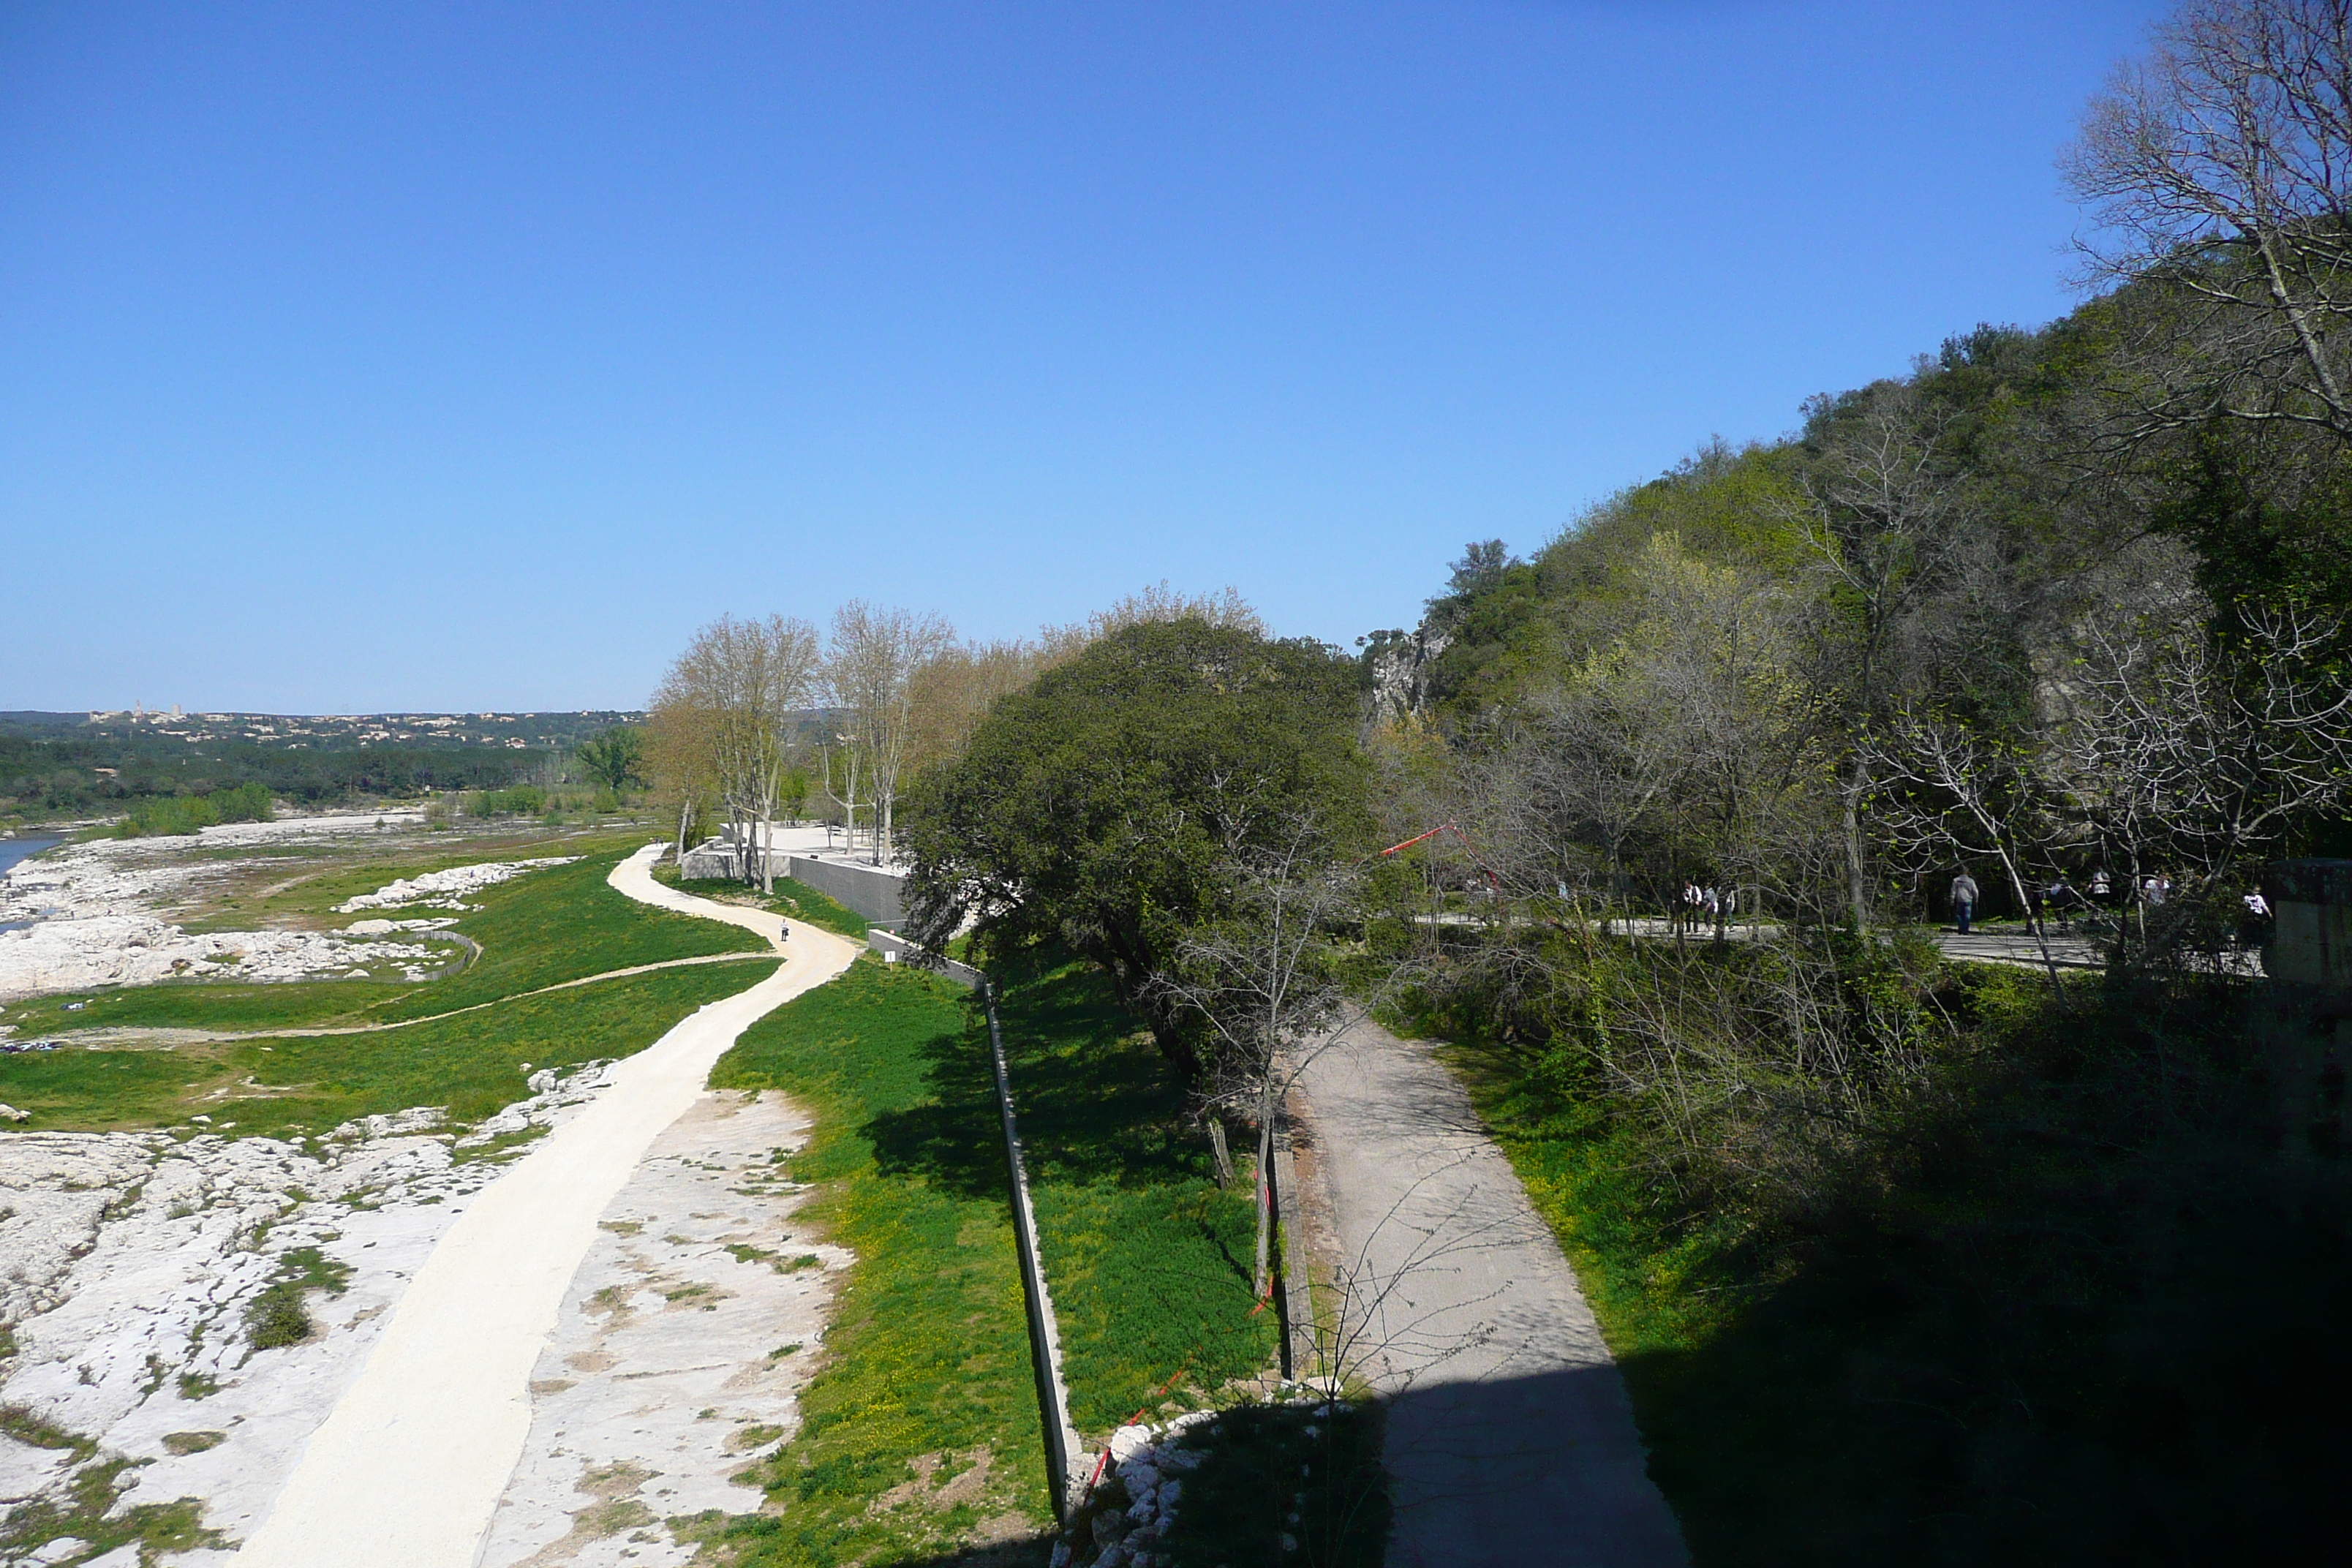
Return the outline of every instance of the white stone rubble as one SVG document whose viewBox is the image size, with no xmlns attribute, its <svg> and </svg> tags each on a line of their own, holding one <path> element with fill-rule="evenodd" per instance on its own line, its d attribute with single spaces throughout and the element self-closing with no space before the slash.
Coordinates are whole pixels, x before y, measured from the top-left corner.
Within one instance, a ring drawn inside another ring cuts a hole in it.
<svg viewBox="0 0 2352 1568">
<path fill-rule="evenodd" d="M 1153 1568 L 1153 1548 L 1171 1527 L 1182 1490 L 1181 1474 L 1197 1467 L 1204 1457 L 1199 1450 L 1180 1445 L 1186 1432 L 1216 1420 L 1215 1411 L 1188 1413 L 1162 1424 L 1124 1426 L 1113 1432 L 1108 1447 L 1110 1465 L 1129 1500 L 1124 1510 L 1099 1508 L 1082 1510 L 1067 1534 L 1054 1549 L 1050 1568 Z"/>
<path fill-rule="evenodd" d="M 512 862 L 488 862 L 460 866 L 397 880 L 372 894 L 355 897 L 336 907 L 339 912 L 355 912 L 362 910 L 425 907 L 462 910 L 470 908 L 457 896 L 500 883 L 536 868 L 571 864 L 581 857 L 544 857 Z"/>
<path fill-rule="evenodd" d="M 354 942 L 334 932 L 263 931 L 191 935 L 167 918 L 173 907 L 194 901 L 236 862 L 189 852 L 230 847 L 322 843 L 419 821 L 413 812 L 371 816 L 331 816 L 209 827 L 198 835 L 90 841 L 59 847 L 14 867 L 0 880 L 0 925 L 20 927 L 0 931 L 0 1001 L 54 992 L 205 976 L 264 982 L 299 979 L 397 964 L 405 979 L 423 979 L 449 956 L 447 951 L 416 942 Z M 365 939 L 415 927 L 388 923 L 383 931 L 359 933 Z"/>
<path fill-rule="evenodd" d="M 412 942 L 349 940 L 340 933 L 294 931 L 254 931 L 196 935 L 152 916 L 109 914 L 77 920 L 52 920 L 0 934 L 0 998 L 201 976 L 275 983 L 397 964 L 404 979 L 423 980 L 450 955 L 445 951 Z"/>
</svg>

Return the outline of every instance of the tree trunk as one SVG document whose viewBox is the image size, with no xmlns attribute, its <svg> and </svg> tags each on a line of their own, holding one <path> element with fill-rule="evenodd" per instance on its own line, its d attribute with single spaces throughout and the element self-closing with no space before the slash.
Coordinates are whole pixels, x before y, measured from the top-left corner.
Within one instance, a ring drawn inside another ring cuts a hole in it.
<svg viewBox="0 0 2352 1568">
<path fill-rule="evenodd" d="M 1271 1289 L 1270 1269 L 1271 1239 L 1277 1200 L 1273 1166 L 1272 1149 L 1273 1119 L 1269 1109 L 1261 1105 L 1258 1124 L 1256 1186 L 1256 1231 L 1254 1256 L 1254 1294 L 1260 1302 L 1267 1299 Z"/>
<path fill-rule="evenodd" d="M 1221 1188 L 1230 1186 L 1234 1179 L 1234 1172 L 1224 1127 L 1220 1117 L 1213 1113 L 1207 1121 L 1213 1154 L 1213 1169 L 1216 1182 Z"/>
<path fill-rule="evenodd" d="M 690 825 L 692 809 L 692 798 L 689 793 L 682 802 L 677 835 L 677 856 L 682 878 L 684 874 L 683 861 L 688 850 L 688 837 Z"/>
<path fill-rule="evenodd" d="M 1870 921 L 1866 869 L 1864 858 L 1858 802 L 1869 782 L 1864 759 L 1856 754 L 1847 788 L 1843 793 L 1843 837 L 1847 864 L 1851 915 L 1857 929 L 1867 929 Z"/>
</svg>

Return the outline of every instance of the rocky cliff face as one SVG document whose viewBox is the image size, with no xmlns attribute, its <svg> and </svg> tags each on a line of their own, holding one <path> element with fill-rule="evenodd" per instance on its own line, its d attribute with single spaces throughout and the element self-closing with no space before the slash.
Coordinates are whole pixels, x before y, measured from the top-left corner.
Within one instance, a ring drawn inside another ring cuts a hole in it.
<svg viewBox="0 0 2352 1568">
<path fill-rule="evenodd" d="M 1387 642 L 1371 652 L 1372 717 L 1376 723 L 1395 723 L 1410 714 L 1425 711 L 1430 700 L 1429 683 L 1432 668 L 1451 642 L 1450 634 L 1423 627 L 1405 636 Z"/>
</svg>

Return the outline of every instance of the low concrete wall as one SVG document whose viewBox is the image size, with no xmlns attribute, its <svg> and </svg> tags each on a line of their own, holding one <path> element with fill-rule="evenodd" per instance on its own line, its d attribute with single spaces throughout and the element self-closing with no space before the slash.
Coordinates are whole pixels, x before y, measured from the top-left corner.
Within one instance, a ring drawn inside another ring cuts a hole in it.
<svg viewBox="0 0 2352 1568">
<path fill-rule="evenodd" d="M 849 861 L 790 855 L 785 858 L 786 875 L 826 895 L 878 925 L 896 926 L 904 919 L 901 895 L 903 874 Z"/>
<path fill-rule="evenodd" d="M 2305 859 L 2272 864 L 2262 882 L 2273 910 L 2275 931 L 2265 959 L 2265 972 L 2275 979 L 2304 985 L 2334 989 L 2352 988 L 2352 860 Z"/>
<path fill-rule="evenodd" d="M 2251 1000 L 2252 1033 L 2265 1045 L 2278 1097 L 2278 1130 L 2282 1151 L 2292 1163 L 2312 1164 L 2352 1142 L 2352 1098 L 2328 1087 L 2352 1070 L 2352 860 L 2304 859 L 2269 866 L 2261 884 L 2273 913 L 2274 930 L 2263 959 L 2268 980 Z M 2326 1148 L 2315 1140 L 2332 1122 Z"/>
<path fill-rule="evenodd" d="M 869 949 L 883 955 L 887 962 L 903 962 L 928 968 L 970 988 L 978 988 L 985 984 L 984 976 L 976 969 L 953 960 L 929 953 L 903 938 L 878 928 L 868 932 L 867 942 Z"/>
<path fill-rule="evenodd" d="M 895 927 L 905 919 L 901 897 L 902 873 L 849 860 L 777 852 L 775 870 L 823 893 L 876 924 Z M 680 862 L 681 875 L 688 879 L 725 879 L 739 875 L 739 856 L 730 840 L 715 837 L 688 851 Z"/>
</svg>

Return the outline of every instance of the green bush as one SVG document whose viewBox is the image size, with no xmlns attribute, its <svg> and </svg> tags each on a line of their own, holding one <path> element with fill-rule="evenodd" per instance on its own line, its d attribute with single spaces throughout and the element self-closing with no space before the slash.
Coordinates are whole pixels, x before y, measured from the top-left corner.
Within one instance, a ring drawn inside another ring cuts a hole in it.
<svg viewBox="0 0 2352 1568">
<path fill-rule="evenodd" d="M 138 801 L 116 830 L 120 837 L 195 834 L 203 827 L 219 824 L 270 820 L 273 814 L 271 796 L 266 785 L 256 781 L 237 787 L 189 797 L 159 796 Z"/>
<path fill-rule="evenodd" d="M 466 815 L 478 817 L 517 816 L 539 816 L 547 809 L 546 791 L 534 785 L 515 785 L 499 790 L 469 792 L 463 798 L 463 809 Z"/>
<path fill-rule="evenodd" d="M 234 788 L 215 791 L 207 797 L 218 823 L 267 822 L 273 819 L 273 808 L 269 788 L 257 780 Z"/>
</svg>

